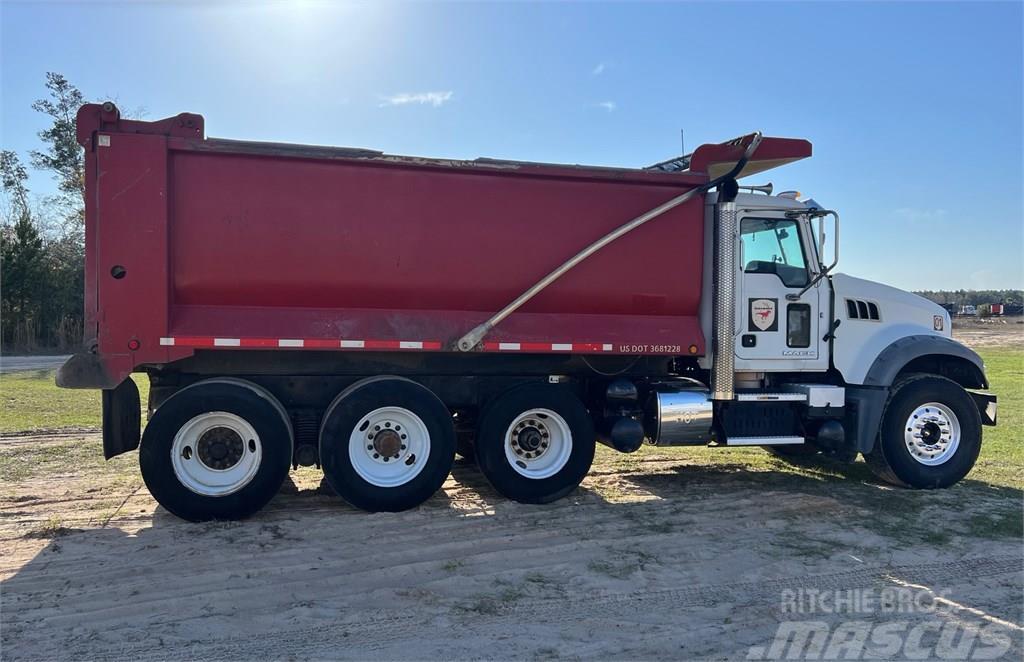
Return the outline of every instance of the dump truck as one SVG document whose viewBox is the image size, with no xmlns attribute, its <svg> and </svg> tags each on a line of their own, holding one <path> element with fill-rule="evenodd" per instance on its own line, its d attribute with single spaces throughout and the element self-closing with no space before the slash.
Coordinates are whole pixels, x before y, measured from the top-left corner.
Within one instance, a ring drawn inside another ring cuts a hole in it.
<svg viewBox="0 0 1024 662">
<path fill-rule="evenodd" d="M 590 470 L 597 442 L 627 454 L 648 446 L 762 447 L 784 459 L 815 455 L 854 461 L 860 454 L 883 480 L 914 489 L 954 485 L 971 470 L 982 444 L 982 426 L 996 423 L 996 405 L 979 355 L 952 339 L 949 313 L 934 303 L 892 287 L 838 273 L 839 213 L 793 192 L 772 195 L 771 185 L 740 186 L 739 179 L 811 156 L 810 142 L 753 133 L 644 168 L 618 168 L 488 159 L 467 160 L 402 156 L 367 150 L 207 138 L 202 116 L 188 113 L 153 122 L 122 119 L 114 103 L 84 105 L 77 115 L 77 138 L 85 151 L 86 225 L 85 346 L 58 370 L 58 386 L 102 390 L 102 447 L 107 458 L 138 449 L 142 478 L 159 505 L 187 520 L 244 518 L 272 499 L 293 467 L 318 466 L 340 498 L 368 512 L 415 508 L 443 486 L 457 453 L 473 460 L 497 493 L 523 503 L 547 503 L 573 492 Z M 145 429 L 134 373 L 145 373 L 150 383 Z"/>
</svg>

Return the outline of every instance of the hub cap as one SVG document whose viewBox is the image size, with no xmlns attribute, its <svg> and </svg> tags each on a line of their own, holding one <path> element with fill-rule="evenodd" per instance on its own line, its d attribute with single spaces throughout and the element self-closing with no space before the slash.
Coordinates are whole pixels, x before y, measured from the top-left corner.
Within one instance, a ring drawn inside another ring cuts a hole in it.
<svg viewBox="0 0 1024 662">
<path fill-rule="evenodd" d="M 906 446 L 912 457 L 918 462 L 927 466 L 935 466 L 943 464 L 955 454 L 960 441 L 961 431 L 958 419 L 949 407 L 940 403 L 931 402 L 920 406 L 912 412 L 904 428 L 904 433 Z"/>
<path fill-rule="evenodd" d="M 572 436 L 568 425 L 564 418 L 552 410 L 542 409 L 533 409 L 524 412 L 514 419 L 506 432 L 504 442 L 506 458 L 511 466 L 520 474 L 531 479 L 544 479 L 557 474 L 567 463 L 572 451 Z"/>
<path fill-rule="evenodd" d="M 179 482 L 194 493 L 206 496 L 225 496 L 241 489 L 251 481 L 258 471 L 262 456 L 262 448 L 260 439 L 254 428 L 243 418 L 229 412 L 208 412 L 195 417 L 180 428 L 172 443 L 171 454 L 172 468 Z"/>
<path fill-rule="evenodd" d="M 349 447 L 349 457 L 355 471 L 364 480 L 377 487 L 397 487 L 411 481 L 423 470 L 430 452 L 430 441 L 428 429 L 420 417 L 410 410 L 399 407 L 383 407 L 366 414 L 358 423 L 350 436 Z"/>
</svg>

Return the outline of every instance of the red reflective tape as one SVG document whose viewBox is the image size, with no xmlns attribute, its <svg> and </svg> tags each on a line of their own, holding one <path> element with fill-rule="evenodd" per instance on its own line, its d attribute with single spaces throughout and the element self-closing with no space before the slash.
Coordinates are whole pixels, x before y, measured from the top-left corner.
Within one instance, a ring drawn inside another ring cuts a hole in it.
<svg viewBox="0 0 1024 662">
<path fill-rule="evenodd" d="M 601 343 L 573 343 L 573 351 L 580 352 L 596 352 L 609 351 L 604 349 L 605 344 Z"/>
<path fill-rule="evenodd" d="M 364 349 L 400 349 L 400 341 L 380 340 L 364 340 Z"/>
<path fill-rule="evenodd" d="M 309 339 L 293 338 L 231 338 L 216 336 L 176 336 L 174 337 L 160 337 L 159 342 L 160 346 L 173 347 L 206 348 L 238 348 L 335 349 L 421 350 L 430 350 L 437 351 L 442 349 L 441 341 L 395 340 L 351 340 L 316 338 Z"/>
<path fill-rule="evenodd" d="M 303 348 L 321 348 L 340 349 L 340 341 L 337 339 L 304 339 L 303 344 Z"/>
<path fill-rule="evenodd" d="M 271 347 L 275 348 L 279 347 L 279 343 L 278 339 L 256 338 L 241 338 L 239 344 L 240 347 L 251 347 L 262 348 Z"/>
</svg>

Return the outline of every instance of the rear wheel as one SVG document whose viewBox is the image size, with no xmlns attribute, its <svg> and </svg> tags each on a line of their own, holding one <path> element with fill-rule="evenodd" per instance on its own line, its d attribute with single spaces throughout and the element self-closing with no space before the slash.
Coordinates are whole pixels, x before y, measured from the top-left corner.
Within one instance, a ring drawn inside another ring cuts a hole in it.
<svg viewBox="0 0 1024 662">
<path fill-rule="evenodd" d="M 879 436 L 873 449 L 866 457 L 868 465 L 876 475 L 890 483 L 915 488 L 938 488 L 950 486 L 962 479 L 972 469 L 980 451 L 982 438 L 981 419 L 974 401 L 963 388 L 947 378 L 929 375 L 913 375 L 895 384 L 883 414 Z"/>
<path fill-rule="evenodd" d="M 397 377 L 376 377 L 356 383 L 337 396 L 325 414 L 320 433 L 320 458 L 327 480 L 338 494 L 355 507 L 370 511 L 400 511 L 415 507 L 433 495 L 443 484 L 451 469 L 455 451 L 455 436 L 450 413 L 445 405 L 428 389 L 410 380 Z"/>
<path fill-rule="evenodd" d="M 240 519 L 255 513 L 273 498 L 287 475 L 291 465 L 292 435 L 290 423 L 276 399 L 262 388 L 241 380 L 209 380 L 188 387 L 176 393 L 159 406 L 146 426 L 140 447 L 140 469 L 148 489 L 161 506 L 181 518 L 193 521 L 216 519 Z"/>
<path fill-rule="evenodd" d="M 516 388 L 500 396 L 486 407 L 481 417 L 475 447 L 478 466 L 495 489 L 506 497 L 525 503 L 547 503 L 563 497 L 577 487 L 590 469 L 595 452 L 595 434 L 589 414 L 576 396 L 564 388 L 546 385 L 529 385 Z"/>
</svg>

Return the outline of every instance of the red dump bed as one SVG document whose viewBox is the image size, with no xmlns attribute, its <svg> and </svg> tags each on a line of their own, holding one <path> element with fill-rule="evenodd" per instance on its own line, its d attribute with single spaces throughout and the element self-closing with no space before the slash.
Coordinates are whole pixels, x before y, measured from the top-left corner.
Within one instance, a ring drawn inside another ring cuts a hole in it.
<svg viewBox="0 0 1024 662">
<path fill-rule="evenodd" d="M 455 341 L 577 251 L 631 218 L 707 180 L 714 163 L 736 159 L 742 144 L 707 145 L 694 154 L 689 171 L 680 173 L 483 160 L 461 161 L 392 156 L 370 151 L 204 139 L 202 116 L 185 114 L 155 122 L 121 121 L 115 108 L 87 104 L 78 115 L 78 136 L 86 151 L 87 200 L 86 335 L 95 337 L 101 359 L 114 381 L 141 363 L 165 363 L 209 347 L 414 351 L 450 351 Z M 703 197 L 697 197 L 598 252 L 504 321 L 488 336 L 484 351 L 662 354 L 705 352 L 698 316 L 703 260 Z M 810 147 L 805 141 L 769 139 L 758 149 L 758 158 L 774 163 L 808 155 Z"/>
</svg>

